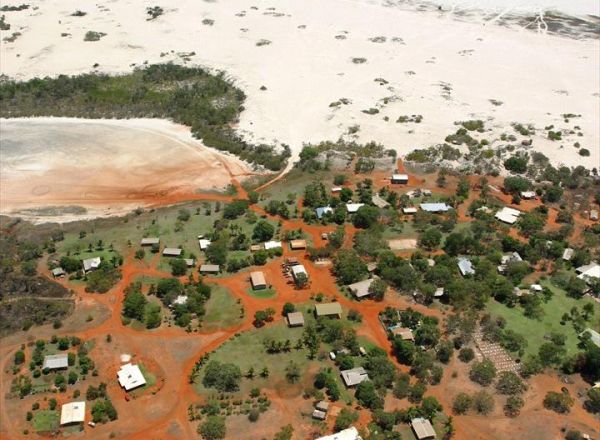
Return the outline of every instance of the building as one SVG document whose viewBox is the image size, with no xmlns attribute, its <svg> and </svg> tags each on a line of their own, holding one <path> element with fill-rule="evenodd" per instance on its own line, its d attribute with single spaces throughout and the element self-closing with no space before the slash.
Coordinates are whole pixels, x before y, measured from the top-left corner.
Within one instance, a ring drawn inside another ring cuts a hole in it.
<svg viewBox="0 0 600 440">
<path fill-rule="evenodd" d="M 249 250 L 252 252 L 256 252 L 264 249 L 264 245 L 260 244 L 254 244 L 250 246 Z"/>
<path fill-rule="evenodd" d="M 538 293 L 543 292 L 543 286 L 542 286 L 539 284 L 531 284 L 530 286 L 530 290 L 533 292 Z"/>
<path fill-rule="evenodd" d="M 139 367 L 139 366 L 128 363 L 123 365 L 117 373 L 120 386 L 126 390 L 126 391 L 130 391 L 146 384 L 146 381 Z"/>
<path fill-rule="evenodd" d="M 355 427 L 351 427 L 341 431 L 337 433 L 317 438 L 316 440 L 362 440 L 362 438 L 359 434 L 357 429 Z"/>
<path fill-rule="evenodd" d="M 387 201 L 377 194 L 374 194 L 372 197 L 372 203 L 376 206 L 382 209 L 387 207 L 390 205 Z"/>
<path fill-rule="evenodd" d="M 198 240 L 200 249 L 201 251 L 205 251 L 210 245 L 211 244 L 211 240 L 210 240 L 202 238 Z"/>
<path fill-rule="evenodd" d="M 188 268 L 194 267 L 196 262 L 195 261 L 194 259 L 184 259 Z"/>
<path fill-rule="evenodd" d="M 331 192 L 334 193 L 341 192 L 342 188 L 341 186 L 331 187 Z"/>
<path fill-rule="evenodd" d="M 341 320 L 342 314 L 342 308 L 340 304 L 336 302 L 331 303 L 317 304 L 315 306 L 315 312 L 317 317 L 326 316 L 331 317 L 335 317 Z"/>
<path fill-rule="evenodd" d="M 91 258 L 85 259 L 82 261 L 84 273 L 97 269 L 100 266 L 101 262 L 101 258 L 99 257 L 93 257 Z"/>
<path fill-rule="evenodd" d="M 458 266 L 460 273 L 461 271 L 462 276 L 472 275 L 476 274 L 472 264 L 470 260 L 466 258 L 460 258 L 458 261 Z"/>
<path fill-rule="evenodd" d="M 576 267 L 576 271 L 579 275 L 577 277 L 587 282 L 591 281 L 592 277 L 597 279 L 600 278 L 600 265 L 594 262 L 577 268 Z"/>
<path fill-rule="evenodd" d="M 329 402 L 322 400 L 324 401 L 319 401 L 315 406 L 316 409 L 318 410 L 326 413 L 328 411 L 329 407 Z"/>
<path fill-rule="evenodd" d="M 429 420 L 424 418 L 419 417 L 419 418 L 413 418 L 410 424 L 413 431 L 415 435 L 418 440 L 423 440 L 434 439 L 436 438 L 436 434 Z"/>
<path fill-rule="evenodd" d="M 184 305 L 187 303 L 188 297 L 189 296 L 183 295 L 178 295 L 174 301 L 173 300 L 172 305 Z"/>
<path fill-rule="evenodd" d="M 375 262 L 370 262 L 368 263 L 367 264 L 367 269 L 369 273 L 372 273 L 376 271 L 377 269 L 377 263 Z"/>
<path fill-rule="evenodd" d="M 288 313 L 286 317 L 287 317 L 288 325 L 290 327 L 299 327 L 303 326 L 305 321 L 304 320 L 303 313 L 298 311 L 294 312 L 292 312 Z"/>
<path fill-rule="evenodd" d="M 85 414 L 86 402 L 84 401 L 82 402 L 74 402 L 63 404 L 61 408 L 60 425 L 66 425 L 78 423 L 83 423 L 85 420 Z"/>
<path fill-rule="evenodd" d="M 346 204 L 346 209 L 349 214 L 356 213 L 363 205 L 364 207 L 364 203 L 350 203 Z"/>
<path fill-rule="evenodd" d="M 265 278 L 264 273 L 260 271 L 254 271 L 256 272 L 251 272 L 250 277 L 251 282 L 253 290 L 257 290 L 266 289 L 267 287 L 266 281 Z"/>
<path fill-rule="evenodd" d="M 325 420 L 327 415 L 326 413 L 317 409 L 315 409 L 312 414 L 312 418 L 319 420 Z"/>
<path fill-rule="evenodd" d="M 61 353 L 63 354 L 47 355 L 44 358 L 42 369 L 45 370 L 45 369 L 52 370 L 64 369 L 68 368 L 68 353 Z"/>
<path fill-rule="evenodd" d="M 298 282 L 299 278 L 302 273 L 308 280 L 308 274 L 306 270 L 303 265 L 299 264 L 298 264 L 291 266 L 291 271 L 295 282 Z"/>
<path fill-rule="evenodd" d="M 413 207 L 405 207 L 407 208 L 403 208 L 403 213 L 409 215 L 416 214 L 417 212 L 417 208 Z"/>
<path fill-rule="evenodd" d="M 142 238 L 140 244 L 142 246 L 148 246 L 159 245 L 160 243 L 160 239 L 157 237 L 148 237 L 146 238 Z"/>
<path fill-rule="evenodd" d="M 365 280 L 361 281 L 348 285 L 349 289 L 355 297 L 359 299 L 370 295 L 369 289 L 375 278 Z"/>
<path fill-rule="evenodd" d="M 306 249 L 307 245 L 306 240 L 302 239 L 298 239 L 294 240 L 291 240 L 290 242 L 290 246 L 292 250 L 301 250 Z"/>
<path fill-rule="evenodd" d="M 280 241 L 268 241 L 264 243 L 264 246 L 265 250 L 269 250 L 278 248 L 282 248 L 282 242 Z"/>
<path fill-rule="evenodd" d="M 406 174 L 396 174 L 396 173 L 392 175 L 391 179 L 391 183 L 394 184 L 407 184 L 408 182 L 408 175 Z"/>
<path fill-rule="evenodd" d="M 357 385 L 364 381 L 369 379 L 368 373 L 366 371 L 363 367 L 357 367 L 355 368 L 341 371 L 341 375 L 344 382 L 347 387 L 352 387 Z"/>
<path fill-rule="evenodd" d="M 590 220 L 597 221 L 598 221 L 599 217 L 599 215 L 598 210 L 591 210 L 590 213 Z"/>
<path fill-rule="evenodd" d="M 162 253 L 163 256 L 173 257 L 177 257 L 181 256 L 182 252 L 182 249 L 176 248 L 165 248 Z"/>
<path fill-rule="evenodd" d="M 412 330 L 409 328 L 399 327 L 395 327 L 391 329 L 391 333 L 395 336 L 399 336 L 404 340 L 406 340 L 414 342 L 414 336 Z"/>
<path fill-rule="evenodd" d="M 509 263 L 517 262 L 521 262 L 523 261 L 519 253 L 518 252 L 514 252 L 512 253 L 503 255 L 501 259 L 501 263 L 497 268 L 498 272 L 500 273 L 504 273 Z"/>
<path fill-rule="evenodd" d="M 53 268 L 51 272 L 54 278 L 57 278 L 65 276 L 66 273 L 65 272 L 61 267 Z"/>
<path fill-rule="evenodd" d="M 202 264 L 199 270 L 201 274 L 218 274 L 220 271 L 220 267 L 219 265 L 209 264 Z"/>
<path fill-rule="evenodd" d="M 590 335 L 590 339 L 596 346 L 600 347 L 600 334 L 596 331 L 592 329 L 588 328 L 582 332 L 581 335 L 583 335 L 585 333 L 589 333 Z"/>
<path fill-rule="evenodd" d="M 570 248 L 566 248 L 563 253 L 562 258 L 562 259 L 566 261 L 570 261 L 572 258 L 574 254 L 574 249 Z"/>
<path fill-rule="evenodd" d="M 437 287 L 434 293 L 434 298 L 439 298 L 443 296 L 444 296 L 445 290 L 444 292 L 444 287 Z"/>
<path fill-rule="evenodd" d="M 520 195 L 522 199 L 531 200 L 536 198 L 536 195 L 535 191 L 521 191 Z"/>
<path fill-rule="evenodd" d="M 521 212 L 515 209 L 506 207 L 499 211 L 495 214 L 495 218 L 505 223 L 513 225 L 517 221 L 519 216 L 520 216 Z"/>
<path fill-rule="evenodd" d="M 433 213 L 446 212 L 452 208 L 445 203 L 421 203 L 420 206 L 421 210 Z"/>
<path fill-rule="evenodd" d="M 315 209 L 315 212 L 318 219 L 322 219 L 323 216 L 328 213 L 333 213 L 333 208 L 330 207 L 330 206 L 327 206 L 323 207 L 319 207 Z"/>
</svg>

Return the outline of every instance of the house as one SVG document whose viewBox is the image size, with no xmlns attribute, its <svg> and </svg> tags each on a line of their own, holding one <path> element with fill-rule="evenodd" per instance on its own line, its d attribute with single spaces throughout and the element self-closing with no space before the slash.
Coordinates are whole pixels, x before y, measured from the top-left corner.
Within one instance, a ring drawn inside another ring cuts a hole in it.
<svg viewBox="0 0 600 440">
<path fill-rule="evenodd" d="M 359 299 L 370 295 L 369 289 L 372 283 L 376 278 L 373 278 L 361 281 L 348 285 L 349 290 L 355 297 Z"/>
<path fill-rule="evenodd" d="M 403 208 L 403 213 L 409 215 L 416 214 L 417 212 L 417 208 L 413 207 L 405 207 L 407 208 Z"/>
<path fill-rule="evenodd" d="M 61 408 L 60 425 L 66 425 L 78 423 L 83 423 L 85 420 L 85 415 L 86 401 L 80 402 L 74 402 L 63 404 Z"/>
<path fill-rule="evenodd" d="M 53 268 L 51 272 L 54 278 L 57 278 L 65 276 L 66 273 L 65 272 L 61 267 Z"/>
<path fill-rule="evenodd" d="M 260 271 L 254 271 L 256 272 L 251 272 L 250 277 L 251 282 L 253 290 L 257 290 L 266 289 L 267 287 L 266 281 L 265 278 L 264 273 Z"/>
<path fill-rule="evenodd" d="M 399 327 L 396 327 L 392 328 L 391 333 L 395 336 L 399 336 L 404 340 L 406 340 L 414 342 L 414 336 L 412 330 L 409 328 Z"/>
<path fill-rule="evenodd" d="M 251 245 L 249 249 L 252 252 L 256 252 L 264 249 L 264 246 L 261 244 L 253 244 L 255 245 Z"/>
<path fill-rule="evenodd" d="M 374 194 L 372 197 L 372 203 L 376 206 L 383 209 L 384 208 L 388 207 L 390 205 L 387 201 L 377 194 Z"/>
<path fill-rule="evenodd" d="M 280 241 L 268 241 L 264 243 L 264 246 L 265 250 L 269 250 L 278 248 L 282 248 L 282 242 Z"/>
<path fill-rule="evenodd" d="M 68 368 L 68 353 L 61 353 L 63 354 L 47 355 L 45 356 L 43 361 L 42 370 L 53 370 L 64 369 Z"/>
<path fill-rule="evenodd" d="M 148 237 L 146 238 L 142 238 L 140 244 L 142 246 L 148 246 L 159 245 L 160 243 L 160 239 L 157 237 Z"/>
<path fill-rule="evenodd" d="M 292 250 L 301 250 L 306 249 L 307 245 L 306 240 L 301 239 L 297 239 L 295 240 L 291 240 L 290 242 L 290 246 Z"/>
<path fill-rule="evenodd" d="M 523 261 L 521 257 L 518 253 L 519 252 L 514 252 L 512 253 L 503 255 L 501 259 L 501 263 L 497 268 L 498 272 L 500 273 L 504 273 L 509 263 L 518 262 L 519 262 Z"/>
<path fill-rule="evenodd" d="M 312 418 L 319 420 L 325 420 L 327 415 L 326 413 L 317 409 L 315 409 L 312 414 Z"/>
<path fill-rule="evenodd" d="M 85 259 L 82 261 L 84 273 L 97 269 L 100 266 L 101 262 L 101 258 L 99 257 L 93 257 L 91 258 Z"/>
<path fill-rule="evenodd" d="M 316 440 L 362 440 L 362 438 L 359 434 L 357 429 L 355 427 L 351 427 L 340 431 L 337 433 L 317 438 Z"/>
<path fill-rule="evenodd" d="M 363 367 L 357 367 L 355 368 L 341 371 L 341 375 L 344 382 L 347 387 L 351 387 L 355 386 L 364 381 L 369 379 L 368 373 L 366 371 Z"/>
<path fill-rule="evenodd" d="M 530 286 L 530 290 L 533 292 L 540 293 L 538 292 L 543 292 L 543 287 L 539 284 L 533 284 L 531 285 Z"/>
<path fill-rule="evenodd" d="M 216 274 L 220 272 L 220 267 L 219 265 L 209 264 L 202 264 L 199 270 L 201 274 Z"/>
<path fill-rule="evenodd" d="M 594 262 L 577 268 L 576 267 L 576 272 L 580 274 L 577 277 L 587 282 L 594 278 L 600 278 L 600 265 Z"/>
<path fill-rule="evenodd" d="M 333 208 L 330 207 L 330 206 L 327 206 L 323 207 L 319 207 L 315 209 L 315 212 L 318 219 L 322 219 L 323 216 L 328 213 L 333 213 Z"/>
<path fill-rule="evenodd" d="M 462 276 L 473 275 L 475 274 L 475 271 L 470 260 L 466 258 L 460 258 L 458 261 L 458 266 L 460 273 L 461 271 Z"/>
<path fill-rule="evenodd" d="M 174 301 L 173 300 L 172 305 L 184 305 L 187 303 L 188 297 L 189 296 L 183 295 L 178 295 Z"/>
<path fill-rule="evenodd" d="M 340 304 L 336 302 L 332 303 L 316 304 L 315 307 L 315 312 L 317 317 L 325 316 L 336 317 L 341 320 L 342 314 L 342 308 Z"/>
<path fill-rule="evenodd" d="M 566 261 L 570 261 L 572 258 L 574 254 L 574 249 L 570 248 L 566 248 L 563 253 L 562 258 L 562 259 Z"/>
<path fill-rule="evenodd" d="M 432 195 L 432 191 L 427 189 L 421 189 L 421 192 L 422 196 L 430 196 Z"/>
<path fill-rule="evenodd" d="M 499 211 L 495 214 L 495 218 L 505 223 L 513 225 L 517 221 L 519 216 L 520 216 L 521 212 L 515 209 L 506 207 Z"/>
<path fill-rule="evenodd" d="M 372 273 L 376 271 L 377 267 L 377 263 L 375 262 L 370 262 L 368 263 L 367 264 L 367 269 L 369 273 Z"/>
<path fill-rule="evenodd" d="M 392 184 L 407 184 L 408 182 L 408 175 L 406 174 L 400 174 L 394 173 L 396 174 L 392 174 L 391 181 Z"/>
<path fill-rule="evenodd" d="M 580 335 L 580 336 L 584 334 L 585 333 L 589 333 L 591 342 L 595 344 L 596 346 L 600 347 L 600 335 L 597 331 L 590 328 L 586 328 Z"/>
<path fill-rule="evenodd" d="M 303 265 L 299 264 L 298 264 L 291 266 L 291 271 L 295 282 L 299 282 L 298 281 L 300 274 L 304 274 L 308 279 L 308 274 L 306 270 Z"/>
<path fill-rule="evenodd" d="M 168 247 L 164 249 L 162 253 L 163 256 L 172 257 L 177 257 L 181 256 L 182 252 L 182 249 L 176 248 L 168 248 Z"/>
<path fill-rule="evenodd" d="M 194 259 L 184 259 L 185 262 L 188 268 L 193 267 L 195 266 L 195 262 L 196 263 Z"/>
<path fill-rule="evenodd" d="M 334 193 L 341 192 L 342 188 L 341 186 L 331 187 L 331 192 Z"/>
<path fill-rule="evenodd" d="M 421 417 L 412 419 L 410 424 L 413 431 L 415 435 L 418 440 L 436 439 L 436 434 L 429 420 Z"/>
<path fill-rule="evenodd" d="M 146 384 L 146 381 L 139 367 L 139 366 L 128 363 L 123 365 L 117 373 L 119 385 L 127 391 L 135 389 Z"/>
<path fill-rule="evenodd" d="M 349 214 L 356 213 L 363 205 L 364 207 L 364 203 L 350 203 L 346 204 L 346 209 Z"/>
<path fill-rule="evenodd" d="M 444 287 L 437 287 L 434 293 L 434 298 L 439 298 L 443 296 L 444 296 L 445 290 L 444 292 Z"/>
<path fill-rule="evenodd" d="M 300 327 L 304 325 L 304 320 L 303 313 L 298 311 L 294 312 L 292 312 L 288 313 L 286 317 L 287 317 L 288 325 L 290 327 Z"/>
<path fill-rule="evenodd" d="M 598 221 L 599 217 L 599 215 L 598 210 L 591 210 L 590 213 L 589 218 L 590 216 L 590 220 L 597 221 Z"/>
<path fill-rule="evenodd" d="M 536 195 L 535 191 L 521 191 L 520 195 L 522 199 L 531 200 L 536 198 Z"/>
<path fill-rule="evenodd" d="M 210 240 L 202 238 L 198 240 L 199 242 L 199 246 L 201 251 L 205 251 L 210 245 L 211 244 L 211 240 Z"/>
<path fill-rule="evenodd" d="M 452 208 L 445 203 L 421 203 L 420 206 L 421 210 L 433 213 L 446 212 Z"/>
<path fill-rule="evenodd" d="M 324 401 L 319 401 L 315 406 L 316 409 L 318 410 L 326 413 L 328 411 L 329 407 L 329 402 L 322 400 Z"/>
</svg>

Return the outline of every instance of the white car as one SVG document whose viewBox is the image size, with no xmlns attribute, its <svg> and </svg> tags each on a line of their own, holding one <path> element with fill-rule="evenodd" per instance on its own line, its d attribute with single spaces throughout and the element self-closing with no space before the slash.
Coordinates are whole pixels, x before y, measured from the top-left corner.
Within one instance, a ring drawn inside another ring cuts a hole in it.
<svg viewBox="0 0 600 440">
<path fill-rule="evenodd" d="M 329 356 L 331 360 L 335 360 L 336 359 L 336 355 L 333 351 L 329 353 Z"/>
</svg>

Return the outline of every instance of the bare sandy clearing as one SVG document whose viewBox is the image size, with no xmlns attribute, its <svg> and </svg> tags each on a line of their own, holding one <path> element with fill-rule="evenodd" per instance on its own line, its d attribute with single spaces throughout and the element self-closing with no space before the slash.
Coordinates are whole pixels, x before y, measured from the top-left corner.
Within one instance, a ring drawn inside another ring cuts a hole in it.
<svg viewBox="0 0 600 440">
<path fill-rule="evenodd" d="M 416 249 L 417 247 L 417 240 L 415 239 L 390 239 L 392 240 L 388 240 L 388 244 L 391 250 L 397 250 Z"/>
<path fill-rule="evenodd" d="M 65 118 L 40 118 L 42 119 L 1 120 L 0 209 L 1 213 L 17 213 L 24 216 L 38 216 L 46 220 L 64 220 L 122 213 L 137 207 L 151 204 L 158 198 L 163 198 L 176 194 L 192 194 L 200 190 L 221 190 L 229 184 L 232 176 L 242 176 L 250 172 L 249 167 L 241 161 L 209 149 L 191 137 L 189 129 L 166 121 L 141 119 L 121 121 L 109 120 L 81 120 Z M 71 207 L 51 209 L 47 207 Z"/>
<path fill-rule="evenodd" d="M 286 142 L 297 156 L 303 143 L 336 139 L 354 125 L 360 126 L 356 136 L 359 141 L 377 141 L 404 154 L 414 149 L 441 142 L 456 129 L 455 121 L 477 118 L 486 120 L 486 126 L 494 129 L 485 135 L 494 149 L 502 132 L 512 133 L 511 122 L 531 123 L 541 130 L 546 126 L 577 132 L 562 142 L 549 141 L 543 131 L 534 137 L 533 148 L 543 152 L 556 163 L 592 166 L 600 161 L 600 91 L 597 79 L 600 63 L 597 41 L 581 41 L 491 24 L 472 16 L 459 22 L 453 14 L 434 11 L 417 12 L 405 6 L 359 0 L 320 0 L 265 2 L 256 6 L 248 0 L 214 2 L 165 0 L 161 5 L 166 13 L 148 22 L 144 4 L 130 0 L 95 5 L 63 0 L 47 0 L 34 11 L 6 13 L 7 21 L 22 34 L 17 40 L 1 45 L 2 73 L 21 79 L 37 76 L 89 72 L 97 62 L 99 71 L 114 73 L 128 71 L 136 64 L 184 60 L 226 71 L 248 95 L 238 129 L 256 142 Z M 88 30 L 107 33 L 97 42 L 83 42 L 83 37 Z M 400 115 L 423 115 L 422 123 L 396 123 Z M 573 145 L 577 141 L 592 154 L 582 159 Z M 582 114 L 581 118 L 563 123 L 562 113 Z M 334 108 L 329 105 L 345 97 L 351 103 Z M 85 17 L 69 16 L 76 9 L 86 10 Z M 375 114 L 362 113 L 372 107 L 380 111 Z M 269 45 L 256 46 L 261 39 L 271 41 Z M 363 58 L 367 61 L 356 65 L 354 58 Z M 384 78 L 388 84 L 380 85 L 377 78 Z M 212 25 L 202 24 L 205 19 L 213 20 Z"/>
</svg>

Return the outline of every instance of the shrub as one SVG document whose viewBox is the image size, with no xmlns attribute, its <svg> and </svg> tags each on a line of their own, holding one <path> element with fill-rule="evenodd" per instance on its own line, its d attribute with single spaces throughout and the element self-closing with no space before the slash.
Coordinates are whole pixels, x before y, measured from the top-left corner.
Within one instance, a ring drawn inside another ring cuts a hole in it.
<svg viewBox="0 0 600 440">
<path fill-rule="evenodd" d="M 471 368 L 469 375 L 470 379 L 475 382 L 483 386 L 487 386 L 490 385 L 496 376 L 496 369 L 494 365 L 491 361 L 487 360 L 482 360 L 484 361 L 474 363 Z"/>
<path fill-rule="evenodd" d="M 494 400 L 492 395 L 483 390 L 478 392 L 473 395 L 473 406 L 477 412 L 481 414 L 486 415 L 492 412 L 494 408 Z"/>
<path fill-rule="evenodd" d="M 106 33 L 93 31 L 87 31 L 84 37 L 84 41 L 90 42 L 99 41 L 102 37 L 106 36 Z"/>
<path fill-rule="evenodd" d="M 558 413 L 569 413 L 570 409 L 574 402 L 572 398 L 566 393 L 561 393 L 549 391 L 546 395 L 543 401 L 543 404 L 546 409 L 554 411 Z"/>
<path fill-rule="evenodd" d="M 453 402 L 452 409 L 455 414 L 464 414 L 470 409 L 473 402 L 472 398 L 468 394 L 464 393 L 460 393 L 454 398 Z"/>
</svg>

